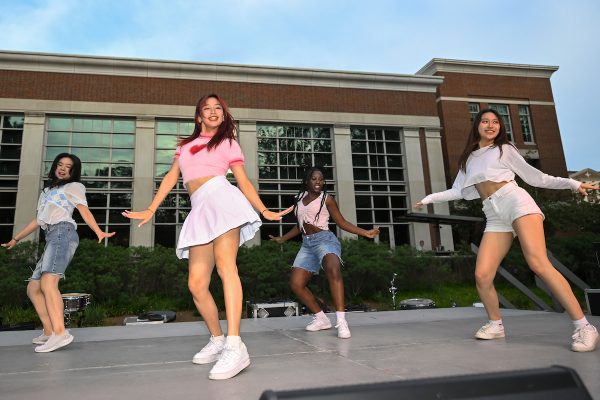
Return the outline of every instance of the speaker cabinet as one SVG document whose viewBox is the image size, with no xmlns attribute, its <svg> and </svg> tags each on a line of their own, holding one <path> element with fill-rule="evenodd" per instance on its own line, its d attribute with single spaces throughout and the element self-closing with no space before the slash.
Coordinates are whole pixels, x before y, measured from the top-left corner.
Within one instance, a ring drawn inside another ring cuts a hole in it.
<svg viewBox="0 0 600 400">
<path fill-rule="evenodd" d="M 517 399 L 530 400 L 552 400 L 556 399 L 581 400 L 593 400 L 575 371 L 569 368 L 560 366 L 553 366 L 547 368 L 482 374 L 400 381 L 358 385 L 283 391 L 277 391 L 268 390 L 262 393 L 260 400 L 294 399 L 299 400 L 355 400 L 359 399 L 388 400 L 469 399 L 513 400 Z"/>
</svg>

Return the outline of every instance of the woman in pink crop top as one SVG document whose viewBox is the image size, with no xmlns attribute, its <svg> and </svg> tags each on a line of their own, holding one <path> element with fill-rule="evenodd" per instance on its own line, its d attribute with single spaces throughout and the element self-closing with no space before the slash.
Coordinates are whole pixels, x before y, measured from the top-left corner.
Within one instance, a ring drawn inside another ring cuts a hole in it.
<svg viewBox="0 0 600 400">
<path fill-rule="evenodd" d="M 254 209 L 259 210 L 261 215 L 268 220 L 280 220 L 291 208 L 282 212 L 272 212 L 265 207 L 245 172 L 243 154 L 235 138 L 236 124 L 224 101 L 214 93 L 201 98 L 196 105 L 194 133 L 180 141 L 175 153 L 173 164 L 163 180 L 152 202 L 146 210 L 138 212 L 124 211 L 124 216 L 133 219 L 141 219 L 140 226 L 150 221 L 156 210 L 177 182 L 180 172 L 191 199 L 192 208 L 181 229 L 176 252 L 179 258 L 189 258 L 189 272 L 188 285 L 196 305 L 206 324 L 211 336 L 207 345 L 193 357 L 193 363 L 206 364 L 217 361 L 209 373 L 209 379 L 228 379 L 238 374 L 250 364 L 248 352 L 240 337 L 240 324 L 243 296 L 241 282 L 237 271 L 236 258 L 239 246 L 253 237 L 261 224 L 260 218 Z M 219 321 L 218 310 L 209 289 L 212 272 L 215 265 L 223 283 L 227 321 L 227 338 L 222 332 Z M 231 185 L 225 176 L 229 168 L 233 172 L 239 188 Z"/>
<path fill-rule="evenodd" d="M 446 191 L 430 194 L 416 204 L 416 209 L 426 204 L 463 198 L 468 200 L 480 197 L 483 201 L 483 210 L 486 217 L 486 226 L 477 256 L 475 274 L 477 290 L 490 320 L 474 334 L 477 339 L 496 339 L 506 337 L 500 314 L 498 296 L 493 283 L 498 267 L 511 247 L 514 237 L 518 236 L 524 256 L 531 270 L 544 281 L 572 319 L 574 326 L 571 349 L 578 352 L 594 351 L 599 341 L 597 329 L 588 322 L 566 279 L 554 268 L 547 257 L 543 225 L 544 216 L 532 197 L 513 181 L 515 174 L 531 185 L 548 188 L 577 190 L 585 196 L 587 189 L 598 189 L 597 186 L 578 182 L 574 180 L 547 175 L 529 165 L 509 141 L 502 119 L 494 109 L 483 109 L 475 117 L 465 150 L 459 160 L 459 172 L 452 188 Z"/>
<path fill-rule="evenodd" d="M 340 212 L 335 199 L 327 194 L 325 187 L 324 170 L 319 167 L 314 167 L 307 170 L 302 181 L 293 207 L 296 213 L 298 224 L 288 232 L 280 237 L 270 236 L 272 240 L 282 243 L 302 233 L 302 246 L 293 263 L 290 284 L 293 291 L 304 305 L 305 304 L 314 315 L 313 321 L 305 328 L 309 331 L 317 331 L 331 328 L 332 324 L 319 305 L 315 297 L 307 286 L 312 276 L 319 273 L 320 267 L 325 270 L 329 283 L 336 312 L 337 322 L 335 326 L 338 330 L 338 338 L 350 338 L 351 334 L 345 317 L 344 294 L 344 286 L 341 274 L 341 246 L 337 238 L 329 229 L 329 216 L 343 230 L 369 238 L 373 238 L 379 234 L 379 229 L 364 230 L 346 221 Z"/>
</svg>

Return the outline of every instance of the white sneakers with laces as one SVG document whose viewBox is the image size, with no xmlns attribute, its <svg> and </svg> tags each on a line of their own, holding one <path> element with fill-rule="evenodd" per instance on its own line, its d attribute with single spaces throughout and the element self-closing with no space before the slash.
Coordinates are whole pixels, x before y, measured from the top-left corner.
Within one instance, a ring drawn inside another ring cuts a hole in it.
<svg viewBox="0 0 600 400">
<path fill-rule="evenodd" d="M 49 335 L 45 335 L 42 331 L 42 334 L 34 338 L 33 337 L 32 343 L 40 345 L 46 343 L 47 341 L 50 337 Z"/>
<path fill-rule="evenodd" d="M 60 335 L 55 335 L 54 333 L 49 337 L 45 343 L 39 346 L 35 347 L 35 352 L 42 353 L 51 352 L 58 349 L 68 345 L 73 341 L 74 337 L 70 334 L 68 330 L 66 330 Z"/>
<path fill-rule="evenodd" d="M 331 322 L 328 317 L 323 317 L 313 316 L 313 318 L 311 322 L 307 325 L 305 329 L 309 331 L 313 332 L 321 330 L 330 329 L 332 326 Z"/>
<path fill-rule="evenodd" d="M 504 338 L 505 334 L 504 328 L 502 324 L 495 324 L 491 322 L 488 322 L 478 330 L 475 334 L 475 338 L 485 340 Z"/>
<path fill-rule="evenodd" d="M 225 346 L 226 341 L 224 335 L 219 336 L 211 336 L 208 344 L 203 347 L 200 352 L 196 353 L 191 361 L 196 364 L 206 364 L 214 362 L 218 360 Z"/>
<path fill-rule="evenodd" d="M 237 342 L 233 341 L 227 341 L 220 357 L 209 373 L 209 379 L 218 380 L 228 379 L 234 377 L 244 369 L 250 365 L 250 361 L 248 352 L 244 343 L 239 340 Z"/>
<path fill-rule="evenodd" d="M 576 328 L 572 336 L 573 341 L 572 344 L 571 349 L 576 352 L 587 352 L 594 351 L 599 341 L 599 337 L 597 329 L 591 324 L 581 328 Z"/>
</svg>

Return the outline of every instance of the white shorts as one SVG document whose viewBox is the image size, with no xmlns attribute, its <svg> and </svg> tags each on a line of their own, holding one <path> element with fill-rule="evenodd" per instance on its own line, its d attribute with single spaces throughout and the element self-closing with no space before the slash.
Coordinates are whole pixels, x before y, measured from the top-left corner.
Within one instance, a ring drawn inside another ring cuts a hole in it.
<svg viewBox="0 0 600 400">
<path fill-rule="evenodd" d="M 483 211 L 486 217 L 486 226 L 484 232 L 511 232 L 516 236 L 512 223 L 517 219 L 523 216 L 533 214 L 540 214 L 544 220 L 544 215 L 529 193 L 522 188 L 518 186 L 516 182 L 511 181 L 492 194 L 491 196 L 483 200 Z"/>
</svg>

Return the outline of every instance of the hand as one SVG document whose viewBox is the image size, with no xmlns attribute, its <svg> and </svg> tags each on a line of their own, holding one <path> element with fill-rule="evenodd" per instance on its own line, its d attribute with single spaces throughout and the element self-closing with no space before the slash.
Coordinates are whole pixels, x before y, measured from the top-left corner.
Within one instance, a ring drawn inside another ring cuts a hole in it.
<svg viewBox="0 0 600 400">
<path fill-rule="evenodd" d="M 364 236 L 371 239 L 379 235 L 380 232 L 379 229 L 375 228 L 376 229 L 372 229 L 365 232 Z"/>
<path fill-rule="evenodd" d="M 126 210 L 122 213 L 123 216 L 130 219 L 141 220 L 143 220 L 139 223 L 138 227 L 140 227 L 145 224 L 151 220 L 154 214 L 153 210 L 147 209 L 142 211 L 138 212 Z"/>
<path fill-rule="evenodd" d="M 9 250 L 13 248 L 17 243 L 17 242 L 14 238 L 9 241 L 9 242 L 1 244 L 1 246 L 7 248 L 7 250 Z"/>
<path fill-rule="evenodd" d="M 599 186 L 585 183 L 583 183 L 579 186 L 578 190 L 581 195 L 585 197 L 589 195 L 588 194 L 586 190 L 599 190 L 600 188 Z"/>
<path fill-rule="evenodd" d="M 117 233 L 115 232 L 109 232 L 111 233 L 104 232 L 100 231 L 102 232 L 97 233 L 98 241 L 98 243 L 101 243 L 105 238 L 109 238 L 115 235 Z"/>
<path fill-rule="evenodd" d="M 419 201 L 419 202 L 416 203 L 413 207 L 413 208 L 420 209 L 422 208 L 423 204 L 423 203 Z"/>
<path fill-rule="evenodd" d="M 273 212 L 267 209 L 265 210 L 261 213 L 262 217 L 268 220 L 274 221 L 279 220 L 281 220 L 283 216 L 289 213 L 293 210 L 293 206 L 290 206 L 290 207 L 282 211 L 278 212 Z"/>
<path fill-rule="evenodd" d="M 276 237 L 272 235 L 269 235 L 270 240 L 277 242 L 278 244 L 282 244 L 286 241 L 282 238 L 284 237 Z"/>
</svg>

